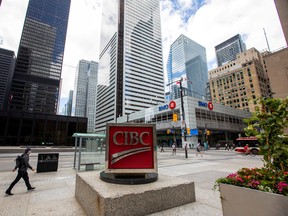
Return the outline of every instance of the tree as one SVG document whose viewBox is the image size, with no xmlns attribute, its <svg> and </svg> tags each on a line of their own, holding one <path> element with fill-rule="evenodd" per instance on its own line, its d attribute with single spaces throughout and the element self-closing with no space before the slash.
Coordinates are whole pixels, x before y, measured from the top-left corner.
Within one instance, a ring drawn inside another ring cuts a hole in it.
<svg viewBox="0 0 288 216">
<path fill-rule="evenodd" d="M 244 129 L 246 136 L 256 136 L 260 143 L 261 144 L 260 149 L 264 156 L 264 164 L 267 168 L 275 170 L 288 171 L 288 135 L 284 134 L 284 130 L 288 128 L 288 96 L 286 99 L 272 98 L 262 98 L 260 97 L 255 100 L 258 104 L 251 118 L 243 120 L 248 126 Z"/>
</svg>

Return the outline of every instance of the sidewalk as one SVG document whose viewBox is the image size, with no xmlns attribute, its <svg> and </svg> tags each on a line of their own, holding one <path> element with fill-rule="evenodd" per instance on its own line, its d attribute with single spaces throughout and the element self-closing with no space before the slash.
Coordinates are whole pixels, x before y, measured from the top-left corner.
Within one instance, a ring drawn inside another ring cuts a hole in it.
<svg viewBox="0 0 288 216">
<path fill-rule="evenodd" d="M 0 215 L 3 216 L 52 216 L 85 216 L 84 212 L 74 197 L 75 189 L 75 177 L 77 172 L 73 169 L 69 168 L 61 169 L 56 172 L 36 173 L 29 170 L 29 174 L 31 185 L 37 188 L 33 191 L 27 191 L 24 181 L 21 179 L 12 190 L 13 196 L 5 196 L 5 191 L 16 176 L 17 172 L 4 172 L 0 173 L 0 180 L 1 178 L 0 189 L 2 194 L 0 197 L 1 208 Z M 207 192 L 196 185 L 196 202 L 188 204 L 161 212 L 150 214 L 153 216 L 158 216 L 181 215 L 181 216 L 190 215 L 193 211 L 193 215 L 204 216 L 221 216 L 222 214 L 219 196 L 219 192 L 215 192 L 211 190 Z M 198 179 L 197 181 L 195 178 L 195 183 L 202 180 Z M 218 199 L 211 198 L 213 197 L 218 198 Z"/>
<path fill-rule="evenodd" d="M 12 191 L 13 196 L 6 196 L 5 191 L 9 186 L 11 182 L 15 179 L 17 172 L 4 172 L 0 173 L 0 177 L 1 181 L 0 186 L 1 194 L 0 199 L 1 207 L 0 216 L 28 216 L 33 215 L 38 216 L 64 216 L 62 215 L 72 216 L 77 215 L 82 216 L 86 215 L 74 197 L 75 189 L 75 178 L 76 172 L 70 168 L 65 169 L 61 169 L 56 172 L 36 173 L 28 170 L 31 185 L 37 188 L 33 191 L 27 191 L 24 181 L 21 179 L 14 187 Z"/>
</svg>

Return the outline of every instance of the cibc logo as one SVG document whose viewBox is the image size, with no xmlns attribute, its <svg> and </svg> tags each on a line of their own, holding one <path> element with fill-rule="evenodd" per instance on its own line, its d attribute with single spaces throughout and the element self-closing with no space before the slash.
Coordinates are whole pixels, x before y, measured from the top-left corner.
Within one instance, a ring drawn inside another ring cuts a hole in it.
<svg viewBox="0 0 288 216">
<path fill-rule="evenodd" d="M 153 124 L 126 124 L 108 123 L 106 127 L 107 136 L 106 141 L 107 147 L 105 172 L 112 172 L 116 173 L 120 171 L 119 170 L 131 173 L 129 169 L 134 170 L 151 170 L 155 171 L 156 155 L 156 126 Z"/>
</svg>

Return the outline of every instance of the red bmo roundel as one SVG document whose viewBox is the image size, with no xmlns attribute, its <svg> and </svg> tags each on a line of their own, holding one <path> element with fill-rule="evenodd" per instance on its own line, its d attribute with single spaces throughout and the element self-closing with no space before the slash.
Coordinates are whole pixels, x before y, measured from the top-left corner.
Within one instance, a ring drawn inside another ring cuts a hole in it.
<svg viewBox="0 0 288 216">
<path fill-rule="evenodd" d="M 214 107 L 214 106 L 212 102 L 208 102 L 207 107 L 208 105 L 208 109 L 212 111 Z"/>
<path fill-rule="evenodd" d="M 132 125 L 126 126 L 113 125 L 113 124 L 109 126 L 109 138 L 108 158 L 108 169 L 154 169 L 154 150 L 153 139 L 154 141 L 153 127 L 139 127 Z"/>
<path fill-rule="evenodd" d="M 171 102 L 170 100 L 169 107 L 169 108 L 173 110 L 174 109 L 176 108 L 176 102 L 172 100 Z"/>
</svg>

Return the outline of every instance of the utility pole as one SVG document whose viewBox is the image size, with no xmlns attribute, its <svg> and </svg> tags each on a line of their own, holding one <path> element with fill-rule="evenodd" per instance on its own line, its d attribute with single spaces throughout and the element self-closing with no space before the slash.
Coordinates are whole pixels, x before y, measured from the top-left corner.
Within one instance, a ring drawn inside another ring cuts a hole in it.
<svg viewBox="0 0 288 216">
<path fill-rule="evenodd" d="M 166 86 L 168 86 L 176 82 L 177 84 L 179 81 L 180 85 L 180 94 L 181 104 L 182 120 L 184 123 L 184 139 L 185 147 L 184 145 L 185 153 L 185 157 L 188 158 L 188 151 L 187 153 L 188 146 L 186 145 L 187 141 L 186 136 L 187 131 L 185 119 L 184 107 L 183 96 L 183 90 L 182 85 L 183 77 L 181 77 L 181 79 L 177 81 L 172 82 L 167 84 Z"/>
<path fill-rule="evenodd" d="M 183 96 L 183 92 L 182 83 L 183 79 L 181 76 L 180 83 L 180 92 L 181 104 L 182 120 L 184 123 L 184 143 L 185 147 L 184 145 L 185 153 L 185 158 L 188 158 L 188 154 L 187 150 L 188 146 L 187 145 L 187 140 L 186 135 L 187 131 L 186 131 L 187 129 L 185 119 L 184 107 Z"/>
</svg>

